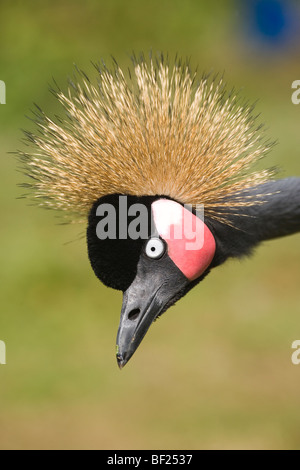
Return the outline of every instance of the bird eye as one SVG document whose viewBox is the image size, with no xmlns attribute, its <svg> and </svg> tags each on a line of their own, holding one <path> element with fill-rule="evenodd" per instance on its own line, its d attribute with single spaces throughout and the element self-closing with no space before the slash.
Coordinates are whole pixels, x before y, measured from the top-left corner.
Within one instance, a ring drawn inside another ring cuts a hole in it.
<svg viewBox="0 0 300 470">
<path fill-rule="evenodd" d="M 147 243 L 145 248 L 145 252 L 148 257 L 153 259 L 157 259 L 161 257 L 165 252 L 166 249 L 165 244 L 161 239 L 157 238 L 151 238 Z"/>
</svg>

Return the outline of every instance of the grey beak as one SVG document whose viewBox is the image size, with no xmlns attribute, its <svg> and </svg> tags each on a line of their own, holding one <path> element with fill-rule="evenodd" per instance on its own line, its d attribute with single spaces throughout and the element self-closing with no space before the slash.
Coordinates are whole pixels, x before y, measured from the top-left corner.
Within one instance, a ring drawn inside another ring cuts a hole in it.
<svg viewBox="0 0 300 470">
<path fill-rule="evenodd" d="M 139 346 L 153 321 L 177 299 L 188 284 L 188 280 L 175 265 L 167 255 L 163 258 L 159 260 L 149 260 L 142 254 L 138 264 L 137 274 L 131 286 L 124 292 L 120 323 L 117 338 L 117 361 L 120 368 L 124 367 Z"/>
</svg>

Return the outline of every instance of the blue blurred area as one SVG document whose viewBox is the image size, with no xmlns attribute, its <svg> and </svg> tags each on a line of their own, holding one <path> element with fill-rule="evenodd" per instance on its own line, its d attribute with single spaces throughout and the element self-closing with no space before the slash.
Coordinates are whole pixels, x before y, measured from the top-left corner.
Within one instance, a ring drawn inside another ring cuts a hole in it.
<svg viewBox="0 0 300 470">
<path fill-rule="evenodd" d="M 274 41 L 282 40 L 289 31 L 290 16 L 289 7 L 286 3 L 279 0 L 258 0 L 254 2 L 253 9 L 253 18 L 256 31 L 264 37 Z"/>
<path fill-rule="evenodd" d="M 299 3 L 292 0 L 242 0 L 245 31 L 247 35 L 247 39 L 255 43 L 256 47 L 269 48 L 273 48 L 277 50 L 297 47 L 299 42 L 299 29 L 300 7 Z"/>
</svg>

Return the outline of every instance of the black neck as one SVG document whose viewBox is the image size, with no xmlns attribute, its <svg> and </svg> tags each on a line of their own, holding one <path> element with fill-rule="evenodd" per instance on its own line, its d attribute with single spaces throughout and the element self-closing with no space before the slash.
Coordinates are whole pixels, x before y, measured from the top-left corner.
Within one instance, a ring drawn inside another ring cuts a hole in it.
<svg viewBox="0 0 300 470">
<path fill-rule="evenodd" d="M 252 251 L 260 242 L 292 234 L 300 231 L 300 178 L 289 178 L 275 181 L 258 186 L 244 193 L 245 196 L 256 195 L 258 200 L 265 201 L 261 204 L 241 208 L 233 207 L 227 211 L 230 215 L 228 217 L 232 226 L 211 220 L 206 220 L 206 222 L 214 234 L 217 244 L 217 251 L 212 266 L 216 266 L 222 263 L 229 257 L 240 257 L 251 254 Z"/>
</svg>

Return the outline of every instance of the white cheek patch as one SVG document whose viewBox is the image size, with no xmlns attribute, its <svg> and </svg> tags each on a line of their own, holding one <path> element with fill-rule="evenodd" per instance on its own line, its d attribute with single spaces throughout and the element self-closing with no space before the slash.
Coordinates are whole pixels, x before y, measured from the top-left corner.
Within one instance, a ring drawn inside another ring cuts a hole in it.
<svg viewBox="0 0 300 470">
<path fill-rule="evenodd" d="M 158 232 L 161 237 L 165 239 L 169 239 L 172 230 L 178 234 L 178 238 L 180 238 L 182 232 L 183 218 L 183 207 L 179 204 L 174 201 L 169 200 L 165 199 L 159 199 L 152 204 L 152 210 L 154 218 L 155 225 Z"/>
<path fill-rule="evenodd" d="M 199 277 L 207 268 L 210 264 L 214 256 L 216 248 L 214 237 L 202 220 L 180 204 L 174 201 L 165 199 L 159 199 L 152 204 L 152 209 L 154 221 L 158 234 L 165 240 L 168 246 L 168 254 L 174 263 L 189 280 L 193 280 Z"/>
</svg>

